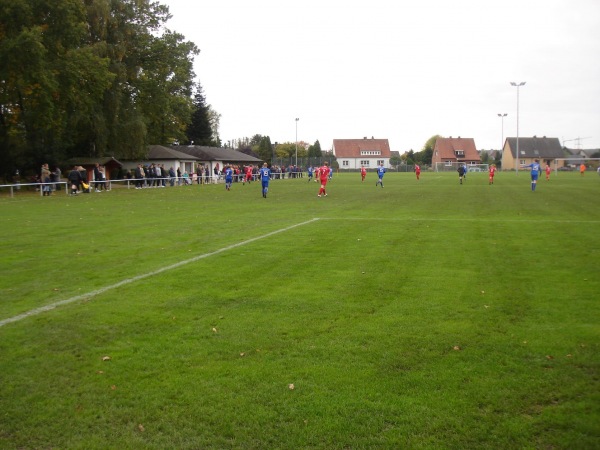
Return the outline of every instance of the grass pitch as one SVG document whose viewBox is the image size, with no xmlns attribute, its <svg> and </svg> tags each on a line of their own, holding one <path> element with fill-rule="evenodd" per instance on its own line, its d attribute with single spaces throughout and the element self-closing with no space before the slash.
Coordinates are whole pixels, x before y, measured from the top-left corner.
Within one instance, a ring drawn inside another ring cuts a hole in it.
<svg viewBox="0 0 600 450">
<path fill-rule="evenodd" d="M 0 298 L 0 448 L 215 448 L 282 449 L 319 448 L 600 448 L 599 313 L 600 211 L 597 206 L 600 177 L 567 173 L 542 180 L 532 194 L 527 173 L 497 173 L 495 184 L 489 187 L 486 174 L 472 173 L 461 186 L 455 174 L 423 173 L 419 182 L 412 174 L 387 173 L 382 190 L 371 172 L 363 184 L 358 174 L 336 174 L 328 187 L 328 198 L 317 198 L 318 185 L 305 179 L 272 181 L 268 199 L 262 199 L 259 183 L 234 185 L 229 193 L 220 185 L 138 190 L 120 189 L 73 198 L 58 194 L 49 198 L 22 193 L 0 200 L 2 243 Z"/>
</svg>

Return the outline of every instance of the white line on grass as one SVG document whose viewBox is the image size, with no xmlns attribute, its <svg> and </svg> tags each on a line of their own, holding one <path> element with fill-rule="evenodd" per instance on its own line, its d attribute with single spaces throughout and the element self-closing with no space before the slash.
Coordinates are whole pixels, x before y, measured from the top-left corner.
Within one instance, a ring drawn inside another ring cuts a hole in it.
<svg viewBox="0 0 600 450">
<path fill-rule="evenodd" d="M 453 222 L 479 222 L 510 223 L 579 223 L 583 224 L 587 223 L 594 224 L 600 223 L 600 220 L 558 220 L 536 219 L 508 219 L 486 218 L 392 218 L 370 217 L 361 218 L 343 217 L 321 217 L 320 220 L 333 220 L 356 221 L 408 221 Z"/>
<path fill-rule="evenodd" d="M 188 264 L 212 256 L 246 245 L 301 226 L 306 225 L 318 220 L 320 218 L 313 218 L 313 219 L 300 223 L 253 238 L 207 253 L 164 267 L 148 273 L 129 278 L 114 284 L 86 293 L 31 310 L 16 316 L 0 320 L 0 327 L 53 309 L 60 306 L 98 295 L 110 290 L 153 276 Z"/>
</svg>

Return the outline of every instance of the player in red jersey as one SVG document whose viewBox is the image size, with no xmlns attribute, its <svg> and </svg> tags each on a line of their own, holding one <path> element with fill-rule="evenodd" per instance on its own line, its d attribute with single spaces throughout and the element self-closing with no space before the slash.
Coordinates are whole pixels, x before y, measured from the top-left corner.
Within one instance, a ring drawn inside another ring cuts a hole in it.
<svg viewBox="0 0 600 450">
<path fill-rule="evenodd" d="M 327 196 L 326 190 L 326 186 L 329 176 L 330 171 L 331 169 L 329 167 L 329 163 L 326 161 L 323 166 L 318 169 L 318 177 L 320 178 L 321 186 L 319 192 L 318 197 L 325 196 Z"/>
<path fill-rule="evenodd" d="M 361 179 L 363 183 L 365 180 L 365 179 L 367 172 L 365 167 L 363 166 L 361 166 Z"/>
<path fill-rule="evenodd" d="M 547 163 L 546 165 L 545 172 L 546 176 L 546 180 L 549 181 L 551 170 L 549 165 Z"/>
<path fill-rule="evenodd" d="M 496 167 L 493 163 L 490 167 L 489 165 L 489 184 L 492 185 L 494 181 L 494 176 L 496 171 Z"/>
<path fill-rule="evenodd" d="M 417 164 L 415 164 L 415 169 L 416 179 L 419 180 L 420 178 L 421 169 L 419 165 Z"/>
<path fill-rule="evenodd" d="M 252 177 L 253 167 L 254 166 L 250 165 L 246 167 L 245 168 L 245 177 L 243 183 L 244 186 L 246 182 L 250 183 L 252 181 Z"/>
</svg>

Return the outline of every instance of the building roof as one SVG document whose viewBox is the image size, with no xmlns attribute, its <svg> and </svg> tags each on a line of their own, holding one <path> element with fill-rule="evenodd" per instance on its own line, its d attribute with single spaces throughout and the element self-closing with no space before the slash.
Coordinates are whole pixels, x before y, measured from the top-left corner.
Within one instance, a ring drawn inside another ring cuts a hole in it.
<svg viewBox="0 0 600 450">
<path fill-rule="evenodd" d="M 333 152 L 336 157 L 349 158 L 380 158 L 390 158 L 391 154 L 388 139 L 378 139 L 372 138 L 370 139 L 366 138 L 360 139 L 333 139 Z M 364 152 L 379 152 L 379 154 L 368 154 Z"/>
<path fill-rule="evenodd" d="M 434 161 L 480 161 L 480 157 L 473 138 L 463 138 L 459 137 L 455 138 L 443 138 L 441 137 L 436 139 L 435 145 L 433 150 L 434 156 Z"/>
<path fill-rule="evenodd" d="M 219 161 L 237 163 L 257 163 L 262 162 L 262 160 L 235 150 L 234 149 L 217 147 L 197 146 L 173 146 L 172 149 L 185 154 L 193 156 L 199 160 L 206 161 Z"/>
<path fill-rule="evenodd" d="M 519 158 L 544 158 L 549 159 L 562 158 L 564 157 L 564 153 L 558 138 L 539 137 L 536 136 L 532 137 L 519 137 Z M 515 159 L 516 151 L 517 139 L 514 137 L 510 137 L 506 139 L 513 157 Z"/>
<path fill-rule="evenodd" d="M 198 158 L 189 154 L 167 147 L 159 145 L 149 145 L 148 148 L 147 159 L 152 160 L 198 160 Z"/>
<path fill-rule="evenodd" d="M 76 165 L 87 166 L 95 165 L 97 163 L 104 166 L 111 165 L 122 166 L 122 163 L 117 160 L 113 157 L 73 157 L 65 162 L 66 165 L 72 166 Z"/>
</svg>

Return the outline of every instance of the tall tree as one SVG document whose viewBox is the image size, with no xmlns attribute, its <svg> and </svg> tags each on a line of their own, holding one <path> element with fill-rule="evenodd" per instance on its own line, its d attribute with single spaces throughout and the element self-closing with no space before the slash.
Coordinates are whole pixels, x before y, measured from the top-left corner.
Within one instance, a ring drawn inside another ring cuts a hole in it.
<svg viewBox="0 0 600 450">
<path fill-rule="evenodd" d="M 213 146 L 215 143 L 213 137 L 213 132 L 211 124 L 210 110 L 206 102 L 202 87 L 199 83 L 196 86 L 196 91 L 194 97 L 194 101 L 193 110 L 191 118 L 191 122 L 188 126 L 186 132 L 187 138 L 189 143 L 193 142 L 196 145 L 200 145 Z"/>
<path fill-rule="evenodd" d="M 308 151 L 308 157 L 322 157 L 322 152 L 319 140 L 317 140 L 313 145 L 309 146 Z"/>
<path fill-rule="evenodd" d="M 13 164 L 38 166 L 41 161 L 53 162 L 74 155 L 110 155 L 133 158 L 143 154 L 148 143 L 169 143 L 174 139 L 183 139 L 192 113 L 193 57 L 199 51 L 193 43 L 184 41 L 184 37 L 165 28 L 170 15 L 167 7 L 151 0 L 0 0 L 0 162 L 4 168 Z"/>
</svg>

